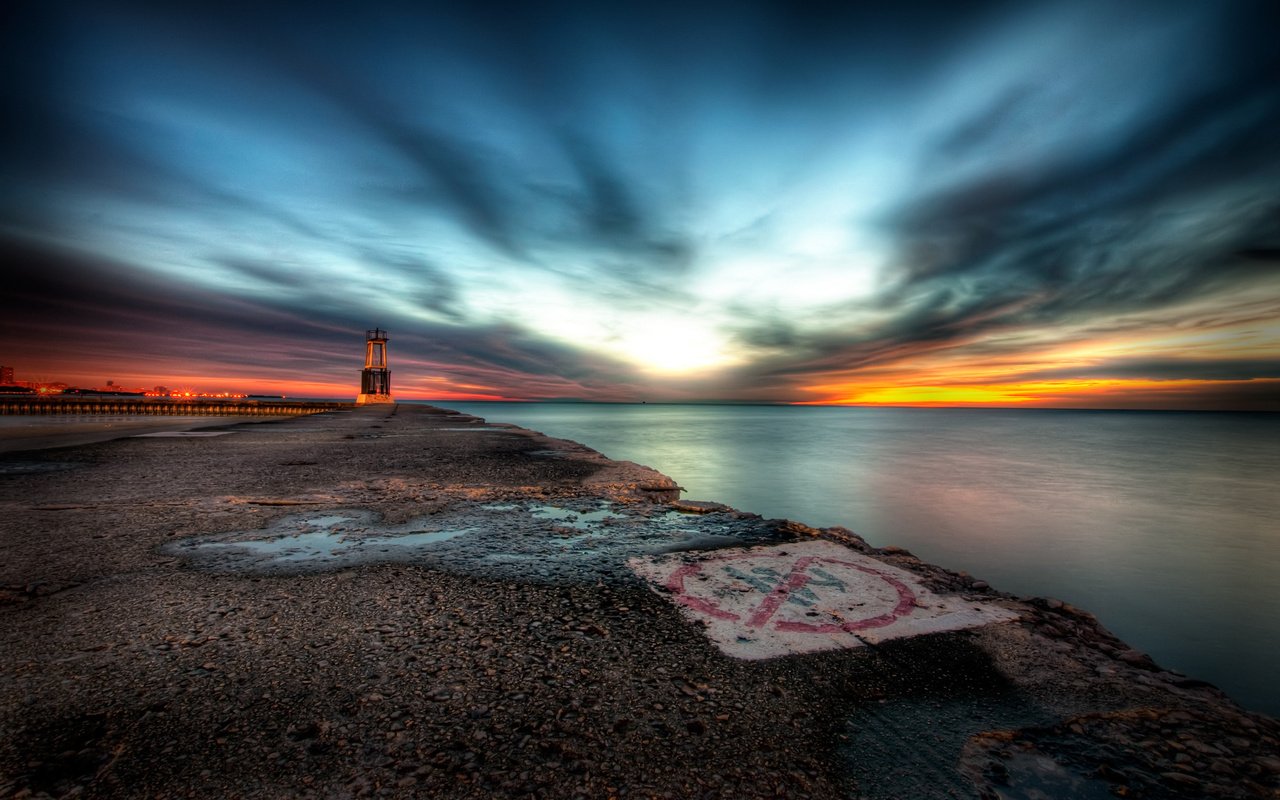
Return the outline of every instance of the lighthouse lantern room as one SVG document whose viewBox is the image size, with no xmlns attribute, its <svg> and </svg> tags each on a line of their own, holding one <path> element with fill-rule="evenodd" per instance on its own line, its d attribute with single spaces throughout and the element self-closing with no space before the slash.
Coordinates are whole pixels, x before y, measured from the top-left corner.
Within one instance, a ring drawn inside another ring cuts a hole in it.
<svg viewBox="0 0 1280 800">
<path fill-rule="evenodd" d="M 359 405 L 386 403 L 394 403 L 390 390 L 390 374 L 387 363 L 387 352 L 386 347 L 388 339 L 387 332 L 377 328 L 366 331 L 366 352 L 365 363 L 361 376 L 361 390 L 356 402 Z"/>
</svg>

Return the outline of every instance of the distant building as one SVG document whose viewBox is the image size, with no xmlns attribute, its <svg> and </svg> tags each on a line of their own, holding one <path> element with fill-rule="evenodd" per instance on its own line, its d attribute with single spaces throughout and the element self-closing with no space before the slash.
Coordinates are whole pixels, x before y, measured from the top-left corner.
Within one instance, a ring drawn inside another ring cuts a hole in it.
<svg viewBox="0 0 1280 800">
<path fill-rule="evenodd" d="M 14 382 L 14 369 L 10 366 L 0 366 L 0 385 L 12 385 Z"/>
<path fill-rule="evenodd" d="M 92 388 L 88 389 L 74 388 L 68 388 L 61 394 L 85 397 L 138 397 L 146 395 L 141 391 L 134 391 L 112 390 Z"/>
<path fill-rule="evenodd" d="M 356 401 L 358 405 L 388 403 L 394 403 L 390 390 L 390 374 L 387 364 L 387 355 L 386 346 L 388 339 L 386 331 L 375 329 L 366 332 L 366 357 L 361 379 L 361 391 Z"/>
</svg>

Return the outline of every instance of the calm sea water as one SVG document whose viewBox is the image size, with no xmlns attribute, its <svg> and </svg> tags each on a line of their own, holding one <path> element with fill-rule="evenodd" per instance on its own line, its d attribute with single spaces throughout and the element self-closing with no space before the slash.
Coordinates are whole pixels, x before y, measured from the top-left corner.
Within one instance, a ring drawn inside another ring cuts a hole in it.
<svg viewBox="0 0 1280 800">
<path fill-rule="evenodd" d="M 1165 666 L 1214 682 L 1247 707 L 1280 714 L 1280 415 L 1223 413 L 483 403 L 436 403 L 497 421 L 505 421 L 585 444 L 612 458 L 639 462 L 669 475 L 687 489 L 686 498 L 721 501 L 740 509 L 817 526 L 844 525 L 878 546 L 897 544 L 936 564 L 969 572 L 1008 592 L 1060 598 L 1094 612 L 1109 629 Z"/>
</svg>

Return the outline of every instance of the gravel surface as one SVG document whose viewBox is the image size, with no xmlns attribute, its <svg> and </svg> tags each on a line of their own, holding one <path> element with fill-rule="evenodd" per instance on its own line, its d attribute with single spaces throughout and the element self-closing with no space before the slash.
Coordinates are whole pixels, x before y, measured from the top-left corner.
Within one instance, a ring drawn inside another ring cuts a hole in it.
<svg viewBox="0 0 1280 800">
<path fill-rule="evenodd" d="M 609 460 L 586 447 L 428 407 L 391 406 L 228 428 L 229 436 L 131 439 L 0 456 L 0 796 L 174 797 L 391 796 L 492 797 L 1280 797 L 1280 730 L 1274 720 L 1241 711 L 1212 686 L 1163 670 L 1098 626 L 1089 614 L 1054 600 L 1015 598 L 892 548 L 873 550 L 850 531 L 759 519 L 710 503 L 679 503 L 675 482 L 645 467 Z M 915 573 L 931 589 L 1013 608 L 1021 621 L 849 650 L 750 662 L 725 657 L 660 594 L 621 567 L 632 554 L 822 536 Z M 245 542 L 297 543 L 308 533 L 343 538 L 336 558 L 267 559 Z M 419 549 L 387 546 L 387 538 L 410 533 L 432 540 Z"/>
</svg>

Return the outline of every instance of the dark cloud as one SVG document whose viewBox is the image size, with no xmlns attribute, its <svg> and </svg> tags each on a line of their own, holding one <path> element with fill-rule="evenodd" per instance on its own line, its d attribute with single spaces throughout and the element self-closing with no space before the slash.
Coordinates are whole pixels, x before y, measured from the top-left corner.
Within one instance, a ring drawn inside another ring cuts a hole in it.
<svg viewBox="0 0 1280 800">
<path fill-rule="evenodd" d="M 191 358 L 194 364 L 221 357 L 227 363 L 267 367 L 276 363 L 271 349 L 251 345 L 256 340 L 281 345 L 307 341 L 306 349 L 321 348 L 338 340 L 329 324 L 307 318 L 305 310 L 282 308 L 212 295 L 182 281 L 166 278 L 106 259 L 27 241 L 0 239 L 0 258 L 10 279 L 0 305 L 0 314 L 13 335 L 26 332 L 47 358 L 88 358 L 125 363 L 154 358 Z"/>
<path fill-rule="evenodd" d="M 101 371 L 131 369 L 163 375 L 186 363 L 214 373 L 255 376 L 257 380 L 326 381 L 352 384 L 362 356 L 363 331 L 373 319 L 381 323 L 380 310 L 351 303 L 316 314 L 309 302 L 290 298 L 253 301 L 211 295 L 187 283 L 149 274 L 119 263 L 37 243 L 0 239 L 0 267 L 12 277 L 0 297 L 5 342 L 28 342 L 22 355 L 34 362 L 67 369 L 71 364 L 101 365 Z M 514 325 L 457 325 L 400 322 L 391 332 L 397 348 L 407 355 L 401 363 L 416 363 L 459 382 L 497 386 L 515 395 L 542 396 L 538 387 L 555 387 L 556 396 L 614 397 L 633 383 L 637 376 L 625 365 L 578 348 L 546 340 Z M 222 261 L 243 273 L 260 277 L 276 274 L 270 264 Z"/>
<path fill-rule="evenodd" d="M 1228 358 L 1214 359 L 1144 358 L 1113 358 L 1101 364 L 1083 367 L 1068 367 L 1033 371 L 1010 376 L 1011 381 L 1044 381 L 1086 379 L 1117 379 L 1162 381 L 1167 380 L 1240 381 L 1260 379 L 1280 379 L 1280 359 L 1250 359 Z"/>
<path fill-rule="evenodd" d="M 1248 248 L 1237 251 L 1236 255 L 1241 258 L 1253 261 L 1273 263 L 1280 262 L 1280 248 L 1274 247 L 1256 247 L 1252 248 Z"/>
<path fill-rule="evenodd" d="M 364 128 L 399 157 L 409 169 L 403 172 L 400 180 L 386 188 L 403 200 L 422 202 L 453 215 L 483 242 L 516 259 L 530 258 L 519 231 L 519 215 L 513 211 L 521 198 L 511 197 L 513 172 L 476 139 L 459 132 L 421 121 L 436 103 L 430 95 L 405 98 L 398 105 L 378 83 L 362 82 L 309 42 L 295 43 L 244 35 L 240 30 L 223 31 L 233 52 L 249 52 L 273 71 L 286 76 L 335 105 L 351 123 Z M 416 101 L 421 107 L 402 105 Z"/>
<path fill-rule="evenodd" d="M 662 271 L 683 272 L 691 264 L 692 248 L 689 242 L 671 234 L 664 234 L 653 217 L 659 212 L 655 209 L 648 207 L 588 141 L 580 137 L 569 135 L 562 137 L 562 147 L 580 179 L 581 191 L 566 198 L 583 222 L 583 232 L 591 242 L 608 251 L 623 255 L 642 265 Z"/>
<path fill-rule="evenodd" d="M 1165 386 L 1155 385 L 1148 388 L 1130 388 L 1121 393 L 1107 394 L 1103 400 L 1096 396 L 1074 396 L 1068 393 L 1043 398 L 1055 406 L 1065 408 L 1099 408 L 1142 410 L 1149 409 L 1199 411 L 1227 410 L 1242 411 L 1273 412 L 1280 407 L 1280 380 L 1236 380 L 1229 382 L 1190 386 Z"/>
<path fill-rule="evenodd" d="M 499 324 L 464 329 L 436 330 L 423 339 L 424 348 L 417 351 L 430 353 L 434 348 L 450 364 L 463 371 L 474 370 L 478 375 L 497 371 L 508 377 L 507 385 L 524 382 L 511 380 L 512 376 L 554 377 L 567 384 L 590 385 L 599 390 L 614 386 L 629 386 L 637 377 L 630 368 L 612 359 L 587 353 L 563 343 L 547 340 L 514 326 Z"/>
<path fill-rule="evenodd" d="M 389 197 L 397 206 L 420 204 L 425 211 L 453 215 L 480 241 L 522 264 L 561 271 L 562 265 L 544 265 L 540 252 L 573 248 L 595 256 L 583 263 L 598 265 L 606 280 L 649 283 L 682 273 L 690 265 L 694 250 L 689 238 L 660 224 L 674 209 L 660 209 L 591 144 L 589 132 L 555 126 L 555 116 L 535 121 L 533 133 L 557 142 L 577 181 L 561 181 L 551 189 L 527 178 L 527 165 L 483 143 L 483 131 L 470 130 L 447 111 L 442 87 L 405 80 L 410 88 L 361 79 L 315 46 L 314 38 L 303 37 L 293 41 L 265 40 L 237 28 L 223 31 L 228 52 L 250 53 L 272 73 L 279 73 L 333 105 L 353 125 L 363 129 L 410 167 L 386 184 L 359 187 L 373 211 Z M 470 42 L 510 63 L 509 46 L 524 54 L 519 64 L 500 74 L 499 86 L 535 84 L 541 96 L 533 105 L 542 111 L 564 100 L 556 94 L 569 86 L 557 50 L 545 41 L 533 48 L 537 31 L 548 24 L 545 18 L 528 29 L 503 25 L 483 35 L 474 29 L 474 21 L 447 15 L 426 25 L 421 12 L 406 14 L 406 24 L 425 34 L 447 55 L 460 47 L 440 31 L 457 31 Z M 495 35 L 495 31 L 522 30 L 521 36 Z M 442 55 L 434 62 L 443 70 L 450 60 Z M 579 120 L 576 124 L 590 128 L 593 120 Z"/>
<path fill-rule="evenodd" d="M 447 321 L 461 323 L 467 321 L 464 306 L 455 278 L 448 271 L 430 262 L 423 256 L 406 247 L 398 250 L 387 247 L 366 246 L 353 249 L 363 265 L 370 267 L 370 278 L 374 286 L 388 285 L 387 277 L 394 278 L 395 291 L 398 297 L 406 297 L 420 309 L 432 311 Z"/>
<path fill-rule="evenodd" d="M 156 156 L 144 142 L 159 139 L 162 133 L 99 112 L 81 111 L 79 117 L 52 104 L 53 98 L 46 96 L 9 106 L 9 119 L 40 120 L 32 126 L 13 126 L 26 131 L 29 140 L 12 146 L 0 163 L 0 173 L 7 179 L 0 191 L 0 207 L 10 221 L 23 220 L 28 228 L 65 235 L 82 222 L 53 206 L 51 201 L 64 192 L 88 197 L 104 211 L 119 203 L 142 205 L 167 211 L 176 209 L 228 220 L 233 224 L 251 219 L 255 229 L 266 225 L 305 238 L 323 240 L 327 233 L 294 211 L 241 192 Z"/>
<path fill-rule="evenodd" d="M 910 199 L 887 224 L 899 247 L 897 262 L 907 283 L 989 274 L 1065 295 L 1114 270 L 1141 273 L 1135 284 L 1166 268 L 1166 258 L 1153 270 L 1136 270 L 1127 262 L 1129 240 L 1150 230 L 1153 216 L 1178 214 L 1196 199 L 1238 184 L 1254 184 L 1254 193 L 1273 203 L 1280 201 L 1272 187 L 1280 169 L 1272 133 L 1280 127 L 1280 53 L 1255 34 L 1245 39 L 1222 40 L 1221 45 L 1237 48 L 1230 66 L 1205 88 L 1183 96 L 1102 146 L 1051 154 L 1038 163 L 1015 163 L 1002 158 L 996 145 L 1018 138 L 1007 130 L 1012 127 L 1033 136 L 1043 102 L 1032 87 L 1018 86 L 958 125 L 937 144 L 936 158 L 947 161 L 962 151 L 988 152 L 992 167 L 960 184 Z M 1163 242 L 1170 250 L 1188 249 L 1197 259 L 1178 268 L 1207 274 L 1218 268 L 1222 256 L 1249 242 L 1227 241 L 1208 246 L 1170 235 Z M 1115 295 L 1118 304 L 1143 302 L 1140 291 Z M 1241 203 L 1227 214 L 1248 215 L 1247 204 Z M 1198 277 L 1188 275 L 1188 286 L 1193 289 Z M 1242 5 L 1240 19 L 1251 18 Z M 1254 18 L 1267 13 L 1252 8 Z M 1127 288 L 1113 280 L 1113 288 Z"/>
<path fill-rule="evenodd" d="M 735 332 L 738 341 L 749 347 L 767 350 L 791 350 L 801 343 L 802 338 L 794 321 L 779 316 L 772 316 L 764 319 L 756 319 L 749 325 L 742 327 Z M 745 317 L 750 313 L 744 309 L 740 314 Z"/>
<path fill-rule="evenodd" d="M 1202 297 L 1254 287 L 1261 292 L 1276 292 L 1274 247 L 1280 227 L 1280 156 L 1272 134 L 1280 128 L 1280 53 L 1255 35 L 1230 70 L 1204 91 L 1183 98 L 1100 150 L 1068 153 L 1041 163 L 1008 165 L 996 154 L 987 170 L 961 184 L 911 198 L 888 219 L 885 230 L 895 248 L 892 278 L 872 303 L 894 313 L 873 328 L 785 337 L 792 353 L 758 364 L 759 374 L 778 375 L 863 367 L 932 346 L 961 345 L 994 331 L 1077 322 L 1096 316 L 1168 307 Z M 1013 137 L 1008 129 L 1034 126 L 1033 87 L 1018 86 L 954 127 L 937 145 L 938 162 L 984 150 Z M 742 328 L 739 339 L 748 344 L 782 344 L 775 321 Z M 1201 222 L 1193 223 L 1201 201 L 1217 202 Z"/>
<path fill-rule="evenodd" d="M 209 257 L 208 261 L 224 268 L 237 275 L 275 287 L 291 290 L 301 290 L 309 284 L 305 273 L 282 269 L 278 263 L 259 260 L 237 255 Z"/>
</svg>

